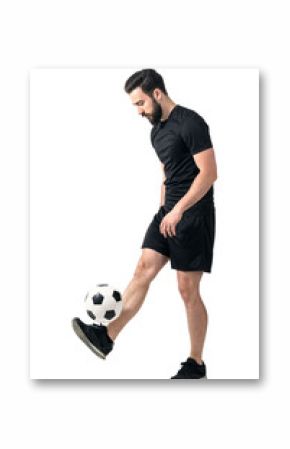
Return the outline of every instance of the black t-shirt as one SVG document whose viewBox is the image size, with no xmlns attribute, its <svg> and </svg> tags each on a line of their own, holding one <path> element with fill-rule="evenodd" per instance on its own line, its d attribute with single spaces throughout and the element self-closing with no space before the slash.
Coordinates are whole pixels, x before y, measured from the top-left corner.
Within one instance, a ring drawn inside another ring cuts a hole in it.
<svg viewBox="0 0 290 449">
<path fill-rule="evenodd" d="M 165 193 L 165 209 L 170 210 L 178 202 L 181 197 L 185 195 L 193 181 L 199 172 L 199 170 L 194 160 L 193 155 L 212 147 L 212 144 L 207 123 L 199 114 L 192 110 L 177 104 L 171 111 L 167 119 L 153 126 L 151 132 L 151 142 L 160 161 L 164 164 L 164 168 L 166 180 L 164 182 L 166 188 Z M 204 203 L 213 202 L 213 185 L 206 194 L 196 204 L 202 205 Z"/>
</svg>

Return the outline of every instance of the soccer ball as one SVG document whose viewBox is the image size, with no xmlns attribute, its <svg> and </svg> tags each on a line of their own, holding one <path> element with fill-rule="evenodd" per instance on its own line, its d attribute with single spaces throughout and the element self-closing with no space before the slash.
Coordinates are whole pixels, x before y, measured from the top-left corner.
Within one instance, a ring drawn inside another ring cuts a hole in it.
<svg viewBox="0 0 290 449">
<path fill-rule="evenodd" d="M 122 308 L 122 298 L 120 292 L 112 286 L 108 284 L 98 284 L 89 290 L 86 295 L 84 300 L 85 306 L 86 311 L 89 316 L 96 324 L 100 324 L 107 325 L 114 320 L 120 315 Z"/>
</svg>

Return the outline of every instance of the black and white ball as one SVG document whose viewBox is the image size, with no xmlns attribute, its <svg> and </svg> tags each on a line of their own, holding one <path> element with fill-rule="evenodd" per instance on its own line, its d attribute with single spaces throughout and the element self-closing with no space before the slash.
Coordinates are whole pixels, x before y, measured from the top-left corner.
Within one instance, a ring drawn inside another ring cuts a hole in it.
<svg viewBox="0 0 290 449">
<path fill-rule="evenodd" d="M 87 293 L 85 297 L 85 305 L 86 311 L 88 315 L 96 324 L 100 324 L 107 325 L 114 320 L 120 315 L 122 308 L 122 298 L 120 292 L 115 288 L 111 285 L 107 284 L 97 284 L 96 286 L 91 288 Z"/>
</svg>

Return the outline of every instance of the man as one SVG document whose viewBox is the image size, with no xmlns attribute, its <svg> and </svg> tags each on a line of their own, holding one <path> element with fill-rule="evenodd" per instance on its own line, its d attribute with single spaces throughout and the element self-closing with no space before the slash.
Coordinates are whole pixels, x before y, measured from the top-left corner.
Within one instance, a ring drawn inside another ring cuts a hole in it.
<svg viewBox="0 0 290 449">
<path fill-rule="evenodd" d="M 191 346 L 189 356 L 186 361 L 181 363 L 181 369 L 170 379 L 206 379 L 206 366 L 202 358 L 202 354 L 207 326 L 207 312 L 200 295 L 200 282 L 204 272 L 211 272 L 215 231 L 215 209 L 213 195 L 213 184 L 217 178 L 217 169 L 208 126 L 202 117 L 194 111 L 173 102 L 168 95 L 161 75 L 152 69 L 145 69 L 132 74 L 125 83 L 125 90 L 139 115 L 148 119 L 153 126 L 151 132 L 151 142 L 161 163 L 163 175 L 160 207 L 146 231 L 142 245 L 142 254 L 139 260 L 133 277 L 123 295 L 123 310 L 119 317 L 107 326 L 87 325 L 78 318 L 73 319 L 73 327 L 76 333 L 93 352 L 104 359 L 113 348 L 115 339 L 123 328 L 142 306 L 151 282 L 170 259 L 172 269 L 176 270 L 179 290 L 185 305 Z"/>
</svg>

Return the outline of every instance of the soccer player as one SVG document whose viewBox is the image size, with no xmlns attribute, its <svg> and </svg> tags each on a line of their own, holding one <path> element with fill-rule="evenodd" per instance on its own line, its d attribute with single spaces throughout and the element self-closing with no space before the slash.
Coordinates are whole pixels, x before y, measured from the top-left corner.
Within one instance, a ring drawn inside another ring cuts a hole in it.
<svg viewBox="0 0 290 449">
<path fill-rule="evenodd" d="M 213 190 L 213 185 L 217 178 L 217 169 L 214 151 L 207 123 L 197 112 L 174 102 L 168 95 L 162 76 L 153 69 L 143 69 L 131 75 L 127 80 L 124 88 L 139 115 L 145 118 L 152 124 L 151 135 L 152 145 L 160 161 L 163 175 L 161 190 L 160 207 L 147 228 L 141 248 L 142 252 L 133 276 L 123 295 L 123 308 L 120 316 L 106 327 L 102 325 L 87 325 L 78 318 L 74 318 L 73 327 L 76 333 L 91 350 L 100 357 L 105 358 L 113 348 L 116 338 L 124 327 L 134 316 L 143 304 L 151 282 L 170 259 L 171 268 L 176 270 L 179 292 L 184 302 L 187 318 L 190 342 L 190 352 L 186 361 L 182 362 L 179 371 L 170 379 L 206 379 L 206 367 L 202 355 L 207 327 L 207 311 L 200 295 L 200 283 L 204 272 L 211 273 L 215 235 L 215 208 Z"/>
</svg>

